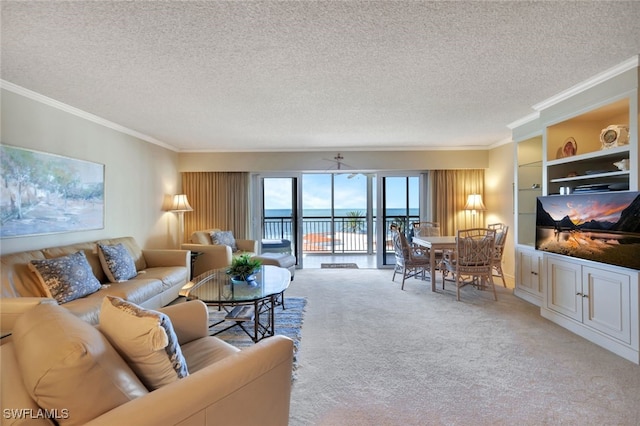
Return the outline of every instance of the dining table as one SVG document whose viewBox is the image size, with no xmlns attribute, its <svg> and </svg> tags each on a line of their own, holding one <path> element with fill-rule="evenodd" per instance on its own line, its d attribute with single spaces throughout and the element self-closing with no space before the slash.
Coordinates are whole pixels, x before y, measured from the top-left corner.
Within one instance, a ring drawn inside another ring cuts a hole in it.
<svg viewBox="0 0 640 426">
<path fill-rule="evenodd" d="M 414 236 L 412 240 L 413 244 L 426 248 L 429 252 L 430 266 L 430 274 L 431 288 L 434 293 L 436 290 L 436 281 L 435 277 L 436 259 L 436 252 L 446 250 L 455 250 L 456 246 L 456 236 L 423 236 L 425 237 Z"/>
</svg>

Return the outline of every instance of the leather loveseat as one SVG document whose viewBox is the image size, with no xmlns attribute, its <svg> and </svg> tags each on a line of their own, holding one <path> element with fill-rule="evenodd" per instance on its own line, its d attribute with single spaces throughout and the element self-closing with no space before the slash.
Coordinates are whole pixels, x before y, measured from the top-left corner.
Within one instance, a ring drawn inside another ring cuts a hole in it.
<svg viewBox="0 0 640 426">
<path fill-rule="evenodd" d="M 185 250 L 149 250 L 140 248 L 132 236 L 96 241 L 10 254 L 0 257 L 1 275 L 1 295 L 4 300 L 2 316 L 2 330 L 11 330 L 11 312 L 15 310 L 20 311 L 22 305 L 36 303 L 42 298 L 49 297 L 36 273 L 29 266 L 30 262 L 58 258 L 80 252 L 85 255 L 92 273 L 101 285 L 98 291 L 61 304 L 68 310 L 90 324 L 97 324 L 102 299 L 107 295 L 116 296 L 146 308 L 155 309 L 165 306 L 177 298 L 181 289 L 185 286 L 189 279 L 190 265 L 190 252 Z M 113 246 L 121 243 L 130 255 L 135 265 L 134 277 L 121 282 L 110 282 L 98 254 L 98 244 Z M 25 298 L 36 298 L 33 300 L 17 300 Z"/>
<path fill-rule="evenodd" d="M 0 349 L 1 368 L 0 372 L 2 425 L 51 425 L 50 417 L 61 425 L 287 425 L 290 402 L 293 344 L 290 338 L 279 335 L 264 339 L 249 348 L 240 350 L 208 334 L 208 308 L 198 300 L 171 305 L 158 310 L 169 317 L 189 373 L 149 392 L 134 368 L 111 342 L 102 317 L 99 326 L 93 326 L 81 320 L 59 305 L 45 303 L 32 306 L 17 318 L 13 335 L 1 341 Z"/>
</svg>

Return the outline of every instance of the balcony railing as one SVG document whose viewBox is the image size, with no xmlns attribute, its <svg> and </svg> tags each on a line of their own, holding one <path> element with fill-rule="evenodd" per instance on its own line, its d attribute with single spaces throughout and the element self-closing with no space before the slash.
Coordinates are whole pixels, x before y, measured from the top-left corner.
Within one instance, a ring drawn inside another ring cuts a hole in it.
<svg viewBox="0 0 640 426">
<path fill-rule="evenodd" d="M 336 216 L 332 217 L 304 217 L 302 221 L 303 226 L 302 239 L 302 247 L 303 253 L 368 253 L 369 249 L 367 230 L 368 226 L 366 218 L 347 216 Z M 269 217 L 264 219 L 263 226 L 263 239 L 287 239 L 293 242 L 292 229 L 292 222 L 290 217 Z M 384 229 L 386 234 L 387 250 L 391 249 L 389 228 L 392 223 L 400 224 L 403 229 L 409 229 L 410 223 L 418 220 L 418 216 L 406 218 L 386 217 Z M 373 240 L 371 245 L 372 251 L 376 252 L 376 227 L 373 226 Z M 375 216 L 372 223 L 376 222 Z"/>
</svg>

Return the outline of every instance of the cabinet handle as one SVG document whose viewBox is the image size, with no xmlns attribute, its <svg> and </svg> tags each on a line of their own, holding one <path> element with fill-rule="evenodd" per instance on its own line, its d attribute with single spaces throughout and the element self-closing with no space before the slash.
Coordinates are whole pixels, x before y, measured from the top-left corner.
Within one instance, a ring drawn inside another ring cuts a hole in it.
<svg viewBox="0 0 640 426">
<path fill-rule="evenodd" d="M 582 296 L 583 298 L 587 298 L 590 296 L 587 294 L 583 294 Z"/>
<path fill-rule="evenodd" d="M 579 292 L 575 294 L 578 296 L 585 296 L 581 293 Z"/>
<path fill-rule="evenodd" d="M 533 271 L 531 271 L 531 274 L 536 275 L 538 275 L 538 273 Z"/>
</svg>

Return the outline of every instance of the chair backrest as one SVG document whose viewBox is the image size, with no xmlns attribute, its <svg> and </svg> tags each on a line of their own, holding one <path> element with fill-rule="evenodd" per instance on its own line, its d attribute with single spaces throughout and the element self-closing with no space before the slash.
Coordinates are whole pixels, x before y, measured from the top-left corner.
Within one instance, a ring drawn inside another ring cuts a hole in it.
<svg viewBox="0 0 640 426">
<path fill-rule="evenodd" d="M 493 224 L 489 224 L 487 228 L 496 231 L 495 240 L 495 260 L 501 260 L 503 255 L 507 234 L 508 234 L 509 226 L 502 223 L 497 223 Z"/>
<path fill-rule="evenodd" d="M 496 231 L 492 229 L 484 228 L 471 228 L 473 229 L 457 230 L 456 252 L 457 268 L 471 267 L 476 268 L 486 267 L 491 268 L 494 260 L 495 241 Z"/>
<path fill-rule="evenodd" d="M 394 252 L 396 258 L 396 262 L 401 264 L 406 260 L 410 259 L 411 254 L 411 250 L 407 240 L 404 234 L 399 229 L 397 225 L 393 224 L 390 227 L 390 232 L 391 230 Z"/>
<path fill-rule="evenodd" d="M 413 228 L 414 236 L 420 237 L 437 236 L 441 236 L 440 226 L 438 222 L 413 222 Z"/>
</svg>

